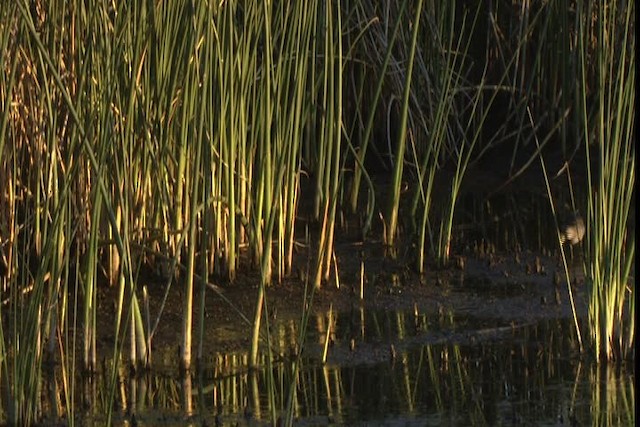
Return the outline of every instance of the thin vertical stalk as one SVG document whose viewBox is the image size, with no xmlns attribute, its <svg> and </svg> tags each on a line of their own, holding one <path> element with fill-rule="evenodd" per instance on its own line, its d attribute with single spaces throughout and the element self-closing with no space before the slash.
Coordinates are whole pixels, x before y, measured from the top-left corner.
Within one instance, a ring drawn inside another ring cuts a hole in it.
<svg viewBox="0 0 640 427">
<path fill-rule="evenodd" d="M 406 139 L 408 112 L 414 61 L 422 11 L 423 0 L 418 0 L 414 17 L 412 37 L 410 48 L 410 53 L 408 62 L 401 108 L 400 122 L 394 158 L 394 167 L 392 179 L 392 185 L 386 221 L 386 231 L 385 242 L 390 248 L 394 246 L 397 231 L 398 215 L 402 177 L 404 164 L 404 155 L 406 148 Z"/>
<path fill-rule="evenodd" d="M 397 37 L 403 20 L 402 19 L 408 0 L 403 0 L 397 14 L 398 18 L 394 25 L 382 65 L 379 71 L 380 75 L 377 81 L 372 102 L 371 103 L 370 110 L 361 144 L 356 155 L 356 162 L 350 196 L 351 211 L 355 212 L 357 208 L 361 180 L 362 176 L 364 161 L 373 130 L 377 106 L 380 99 L 385 78 Z"/>
<path fill-rule="evenodd" d="M 318 200 L 322 200 L 322 226 L 319 238 L 318 253 L 313 283 L 314 287 L 320 287 L 321 283 L 328 280 L 330 273 L 331 254 L 333 253 L 333 244 L 336 210 L 338 201 L 339 185 L 341 173 L 342 133 L 342 77 L 343 69 L 342 36 L 342 23 L 340 2 L 333 11 L 329 0 L 325 4 L 325 12 L 324 16 L 325 28 L 323 95 L 323 114 L 321 120 L 321 138 L 317 149 L 322 153 L 320 157 L 324 159 L 323 169 L 317 171 L 317 176 L 321 176 L 323 184 L 322 195 Z M 334 14 L 337 16 L 335 29 L 333 28 Z"/>
</svg>

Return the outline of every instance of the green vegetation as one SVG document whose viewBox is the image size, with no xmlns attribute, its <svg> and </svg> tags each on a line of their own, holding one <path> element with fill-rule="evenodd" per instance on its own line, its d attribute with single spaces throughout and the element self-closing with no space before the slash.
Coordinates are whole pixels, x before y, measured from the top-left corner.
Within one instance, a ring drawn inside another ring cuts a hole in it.
<svg viewBox="0 0 640 427">
<path fill-rule="evenodd" d="M 122 360 L 140 368 L 151 362 L 151 343 L 164 303 L 154 327 L 142 298 L 145 268 L 160 271 L 166 288 L 181 286 L 183 298 L 180 362 L 184 370 L 192 369 L 194 312 L 202 341 L 206 290 L 233 283 L 244 272 L 259 271 L 249 364 L 256 367 L 272 349 L 264 289 L 293 274 L 296 246 L 308 231 L 299 226 L 301 217 L 317 227 L 304 242 L 312 259 L 306 272 L 312 290 L 329 282 L 336 271 L 334 241 L 341 215 L 357 216 L 365 242 L 374 231 L 393 252 L 402 245 L 415 245 L 417 271 L 450 264 L 456 207 L 469 166 L 479 159 L 505 152 L 510 180 L 550 149 L 569 161 L 578 150 L 586 151 L 587 168 L 585 271 L 592 290 L 589 312 L 590 350 L 601 360 L 621 360 L 635 355 L 634 230 L 630 229 L 635 177 L 635 2 L 610 1 L 531 4 L 506 2 L 360 1 L 259 2 L 123 1 L 99 2 L 18 0 L 0 3 L 0 259 L 2 294 L 0 333 L 0 384 L 10 423 L 31 424 L 36 418 L 43 363 L 57 360 L 65 374 L 64 404 L 71 415 L 76 387 L 72 372 L 97 370 L 97 316 L 101 287 L 115 287 L 113 361 L 108 401 L 113 402 Z M 452 183 L 436 200 L 435 182 L 440 176 Z M 372 227 L 375 216 L 382 217 L 383 231 Z M 313 202 L 303 211 L 301 199 Z"/>
<path fill-rule="evenodd" d="M 598 89 L 591 103 L 587 98 L 587 89 L 581 92 L 581 104 L 586 130 L 584 143 L 587 149 L 589 194 L 587 200 L 587 223 L 585 269 L 592 282 L 592 292 L 589 309 L 589 327 L 593 350 L 599 359 L 610 360 L 626 359 L 635 352 L 635 282 L 634 277 L 635 231 L 631 226 L 631 211 L 634 207 L 635 166 L 635 8 L 602 1 L 586 9 L 585 16 L 596 16 L 595 23 L 583 19 L 579 24 L 579 53 L 582 86 L 586 88 L 592 84 Z M 592 167 L 591 157 L 597 159 Z"/>
</svg>

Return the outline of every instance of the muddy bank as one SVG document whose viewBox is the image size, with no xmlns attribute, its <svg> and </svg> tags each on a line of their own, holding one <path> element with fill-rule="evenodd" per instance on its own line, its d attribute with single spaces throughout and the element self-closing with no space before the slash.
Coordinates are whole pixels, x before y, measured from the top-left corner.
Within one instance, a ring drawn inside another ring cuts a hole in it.
<svg viewBox="0 0 640 427">
<path fill-rule="evenodd" d="M 435 319 L 451 316 L 457 319 L 462 333 L 431 335 L 417 327 L 412 341 L 415 345 L 439 341 L 466 343 L 499 337 L 506 327 L 516 328 L 545 319 L 573 318 L 569 294 L 559 258 L 537 255 L 527 251 L 506 255 L 456 256 L 453 267 L 445 269 L 433 269 L 420 276 L 403 259 L 394 261 L 384 256 L 382 245 L 368 244 L 364 258 L 353 256 L 353 245 L 341 244 L 337 261 L 340 268 L 338 282 L 335 278 L 313 293 L 311 308 L 312 317 L 326 318 L 330 310 L 344 317 L 353 316 L 356 311 L 402 313 L 420 323 L 421 319 Z M 251 327 L 258 290 L 259 276 L 254 274 L 240 276 L 235 284 L 220 285 L 219 291 L 223 296 L 207 288 L 205 292 L 205 329 L 202 349 L 205 358 L 232 352 L 247 352 L 250 347 Z M 158 327 L 153 338 L 154 364 L 177 367 L 182 317 L 182 290 L 180 282 L 171 284 Z M 267 288 L 267 307 L 271 327 L 286 324 L 299 325 L 302 317 L 305 295 L 304 271 Z M 332 360 L 336 363 L 356 362 L 370 358 L 382 350 L 382 357 L 391 357 L 391 342 L 369 349 L 355 346 L 347 336 L 332 342 Z M 572 290 L 577 311 L 582 318 L 586 315 L 586 288 L 581 277 L 582 268 L 577 255 L 572 265 Z M 159 282 L 147 282 L 150 298 L 149 309 L 153 324 L 157 318 L 166 290 Z M 109 289 L 99 300 L 101 304 L 100 322 L 109 322 L 113 317 L 108 313 L 116 296 L 115 290 Z M 113 336 L 100 336 L 99 353 L 106 356 L 112 352 Z M 319 343 L 309 343 L 305 348 L 307 355 L 319 356 Z M 360 259 L 364 259 L 363 299 L 360 299 Z M 199 318 L 199 293 L 196 293 L 194 320 Z M 194 324 L 194 347 L 197 347 L 198 326 L 197 319 Z M 111 331 L 112 326 L 98 324 L 98 331 Z M 292 343 L 291 354 L 297 350 Z"/>
</svg>

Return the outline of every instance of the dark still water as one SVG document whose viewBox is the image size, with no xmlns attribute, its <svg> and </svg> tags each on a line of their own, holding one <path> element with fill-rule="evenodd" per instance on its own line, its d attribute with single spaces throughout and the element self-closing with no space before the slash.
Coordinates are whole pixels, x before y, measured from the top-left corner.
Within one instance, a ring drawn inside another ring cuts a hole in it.
<svg viewBox="0 0 640 427">
<path fill-rule="evenodd" d="M 89 379 L 79 379 L 74 391 L 76 420 L 84 425 L 105 425 L 108 401 L 114 402 L 112 422 L 116 425 L 160 426 L 269 425 L 275 420 L 283 426 L 288 412 L 294 425 L 306 426 L 347 425 L 421 426 L 425 425 L 482 426 L 546 425 L 550 426 L 635 425 L 635 370 L 634 366 L 600 367 L 578 355 L 578 346 L 571 319 L 554 319 L 518 324 L 490 318 L 457 318 L 445 312 L 428 318 L 417 313 L 370 311 L 361 308 L 348 313 L 333 313 L 311 319 L 302 358 L 296 359 L 298 330 L 295 322 L 279 322 L 271 328 L 273 362 L 254 372 L 246 368 L 247 354 L 239 352 L 208 357 L 205 368 L 184 379 L 170 367 L 132 376 L 125 367 L 121 370 L 115 391 L 109 390 L 109 363 L 105 363 L 105 371 Z M 56 414 L 63 413 L 62 388 L 66 387 L 55 373 L 42 381 L 42 424 L 68 423 L 67 418 L 58 418 Z M 162 366 L 164 356 L 168 366 L 175 366 L 168 354 L 154 359 L 155 366 Z M 326 363 L 322 364 L 326 331 L 330 324 Z"/>
</svg>

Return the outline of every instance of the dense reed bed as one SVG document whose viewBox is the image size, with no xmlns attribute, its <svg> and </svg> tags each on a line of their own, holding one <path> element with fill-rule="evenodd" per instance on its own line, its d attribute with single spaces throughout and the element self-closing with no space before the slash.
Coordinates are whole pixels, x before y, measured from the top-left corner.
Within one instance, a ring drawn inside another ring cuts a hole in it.
<svg viewBox="0 0 640 427">
<path fill-rule="evenodd" d="M 586 271 L 594 287 L 589 323 L 595 352 L 607 359 L 628 357 L 634 346 L 634 233 L 628 229 L 634 185 L 635 3 L 602 1 L 589 6 L 550 3 L 393 1 L 227 2 L 72 2 L 20 0 L 0 3 L 0 236 L 2 287 L 0 338 L 1 382 L 9 420 L 30 423 L 36 416 L 42 363 L 55 360 L 65 372 L 95 369 L 99 286 L 118 287 L 113 326 L 113 358 L 143 365 L 151 364 L 151 342 L 164 305 L 151 318 L 143 297 L 144 269 L 156 269 L 165 287 L 180 286 L 183 291 L 181 363 L 186 371 L 192 367 L 195 323 L 201 341 L 206 319 L 193 319 L 194 306 L 204 307 L 205 294 L 234 281 L 243 271 L 259 270 L 250 365 L 258 363 L 260 346 L 269 351 L 269 329 L 260 325 L 265 316 L 265 288 L 292 274 L 297 246 L 308 249 L 310 289 L 327 284 L 335 270 L 334 238 L 339 214 L 357 218 L 364 241 L 375 231 L 392 250 L 403 244 L 417 245 L 416 270 L 449 263 L 457 201 L 469 164 L 498 150 L 510 156 L 509 177 L 521 173 L 516 159 L 531 151 L 533 133 L 541 138 L 524 169 L 546 149 L 555 149 L 568 159 L 580 148 L 599 160 L 589 174 Z M 434 206 L 434 181 L 444 170 L 455 171 L 445 201 Z M 74 383 L 71 375 L 65 385 L 66 408 L 73 408 Z M 308 219 L 319 232 L 299 227 L 299 218 Z M 118 363 L 112 368 L 111 398 L 115 392 Z M 371 227 L 377 215 L 383 219 L 383 231 Z M 300 210 L 302 197 L 312 201 L 307 210 Z M 386 178 L 372 180 L 373 171 Z M 392 182 L 383 189 L 373 183 Z"/>
</svg>

